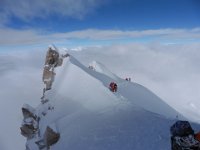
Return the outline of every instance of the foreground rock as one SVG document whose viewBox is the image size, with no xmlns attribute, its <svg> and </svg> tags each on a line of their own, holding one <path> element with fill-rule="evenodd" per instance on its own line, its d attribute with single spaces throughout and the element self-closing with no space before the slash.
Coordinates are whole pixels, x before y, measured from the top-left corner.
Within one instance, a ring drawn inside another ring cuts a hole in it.
<svg viewBox="0 0 200 150">
<path fill-rule="evenodd" d="M 34 137 L 34 136 L 38 130 L 38 123 L 39 119 L 36 115 L 35 113 L 35 109 L 30 106 L 27 104 L 25 104 L 22 108 L 23 118 L 24 116 L 23 120 L 22 125 L 20 129 L 21 129 L 21 134 L 27 138 L 29 139 L 33 137 Z"/>
<path fill-rule="evenodd" d="M 53 111 L 54 110 L 54 106 L 50 103 L 50 100 L 45 97 L 45 93 L 47 90 L 51 90 L 54 79 L 56 75 L 54 68 L 61 66 L 63 63 L 63 59 L 70 56 L 67 54 L 62 55 L 60 54 L 55 46 L 50 46 L 52 47 L 49 47 L 47 52 L 44 66 L 42 79 L 45 86 L 43 90 L 43 94 L 41 98 L 41 104 L 37 107 L 39 108 L 35 109 L 29 105 L 28 104 L 24 104 L 22 108 L 23 119 L 22 124 L 20 128 L 21 132 L 21 136 L 22 135 L 27 138 L 26 150 L 49 150 L 52 145 L 56 143 L 57 143 L 60 138 L 60 134 L 59 133 L 56 129 L 56 125 L 47 125 L 45 129 L 41 131 L 40 126 L 40 122 L 41 118 L 45 118 L 49 111 Z"/>
</svg>

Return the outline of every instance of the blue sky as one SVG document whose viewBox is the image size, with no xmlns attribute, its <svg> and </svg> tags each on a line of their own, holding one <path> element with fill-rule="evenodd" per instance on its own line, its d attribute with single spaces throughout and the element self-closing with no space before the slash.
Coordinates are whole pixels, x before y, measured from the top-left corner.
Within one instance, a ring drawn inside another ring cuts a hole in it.
<svg viewBox="0 0 200 150">
<path fill-rule="evenodd" d="M 72 14 L 71 16 L 64 16 L 60 13 L 56 13 L 52 12 L 44 16 L 44 18 L 33 14 L 33 18 L 26 20 L 21 18 L 15 14 L 11 14 L 11 17 L 8 18 L 9 22 L 5 24 L 9 27 L 18 29 L 30 27 L 31 28 L 37 28 L 46 30 L 50 32 L 63 32 L 75 30 L 80 30 L 89 28 L 106 29 L 139 30 L 149 29 L 168 28 L 192 28 L 200 26 L 200 0 L 113 0 L 108 2 L 102 2 L 93 8 L 88 9 L 94 9 L 89 12 L 80 18 Z M 2 4 L 1 7 L 5 7 Z"/>
<path fill-rule="evenodd" d="M 188 41 L 190 42 L 195 40 L 199 41 L 200 15 L 200 0 L 106 0 L 46 0 L 36 0 L 33 2 L 30 0 L 20 0 L 16 1 L 8 0 L 2 0 L 0 3 L 0 32 L 2 35 L 2 32 L 13 38 L 10 41 L 3 37 L 0 38 L 0 46 L 7 46 L 29 44 L 35 44 L 48 43 L 60 41 L 64 41 L 63 43 L 71 45 L 82 43 L 83 45 L 92 44 L 106 44 L 115 42 L 125 42 L 134 41 L 147 42 L 157 40 L 173 43 L 171 41 Z M 105 34 L 105 31 L 111 31 L 113 35 L 118 35 L 117 37 L 109 38 L 112 34 L 104 35 L 105 39 L 101 37 L 96 39 L 93 37 L 89 37 L 86 35 L 91 33 L 84 32 L 85 36 L 81 35 L 83 37 L 78 37 L 78 31 L 82 32 L 90 30 L 97 31 L 99 32 L 98 36 L 101 36 L 100 30 Z M 125 35 L 121 37 L 117 33 L 120 32 L 140 32 L 140 35 L 130 37 Z M 57 34 L 64 34 L 72 33 L 76 32 L 76 36 L 63 36 L 58 38 Z M 178 30 L 184 30 L 177 39 Z M 148 31 L 151 30 L 151 34 L 148 33 L 144 35 L 142 33 Z M 182 35 L 184 31 L 184 39 L 180 38 Z M 173 30 L 176 35 L 176 39 L 174 39 L 174 35 Z M 28 41 L 26 36 L 30 36 Z M 166 36 L 171 37 L 173 38 L 166 38 Z M 169 33 L 165 32 L 169 29 Z M 165 33 L 163 35 L 163 29 Z"/>
</svg>

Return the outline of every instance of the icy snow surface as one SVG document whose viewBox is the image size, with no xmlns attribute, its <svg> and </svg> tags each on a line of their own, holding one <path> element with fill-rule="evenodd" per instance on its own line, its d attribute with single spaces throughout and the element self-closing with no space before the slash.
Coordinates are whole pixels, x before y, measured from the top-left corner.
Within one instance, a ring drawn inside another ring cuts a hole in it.
<svg viewBox="0 0 200 150">
<path fill-rule="evenodd" d="M 37 110 L 39 114 L 44 111 L 48 114 L 41 117 L 40 126 L 41 135 L 45 132 L 46 126 L 53 124 L 55 129 L 61 134 L 61 138 L 56 144 L 51 147 L 51 150 L 132 150 L 170 150 L 170 136 L 169 129 L 177 116 L 182 120 L 182 116 L 149 90 L 141 85 L 121 79 L 112 73 L 102 65 L 100 63 L 96 64 L 96 69 L 94 70 L 87 68 L 72 56 L 69 58 L 65 59 L 62 66 L 55 69 L 56 77 L 51 90 L 47 92 L 46 97 L 50 99 L 50 103 L 38 106 Z M 118 90 L 116 93 L 112 93 L 108 88 L 108 86 L 111 81 L 115 81 L 118 85 Z M 37 150 L 37 147 L 33 144 L 35 140 L 32 140 L 27 143 L 33 150 Z M 52 110 L 48 110 L 49 105 L 55 108 Z"/>
</svg>

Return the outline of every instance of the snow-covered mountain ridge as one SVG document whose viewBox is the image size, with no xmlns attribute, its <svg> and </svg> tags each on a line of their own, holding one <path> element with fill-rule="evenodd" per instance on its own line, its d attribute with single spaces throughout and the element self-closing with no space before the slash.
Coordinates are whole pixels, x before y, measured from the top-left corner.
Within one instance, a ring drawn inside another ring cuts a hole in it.
<svg viewBox="0 0 200 150">
<path fill-rule="evenodd" d="M 39 150 L 38 145 L 34 143 L 44 138 L 46 127 L 49 126 L 56 130 L 61 135 L 57 143 L 48 148 L 52 150 L 83 150 L 81 149 L 90 150 L 141 150 L 145 149 L 152 150 L 169 150 L 170 148 L 169 128 L 173 121 L 176 117 L 183 118 L 182 116 L 149 90 L 141 85 L 121 79 L 112 73 L 102 65 L 100 63 L 96 64 L 96 69 L 90 69 L 81 64 L 79 61 L 72 56 L 71 56 L 63 60 L 62 66 L 55 68 L 55 78 L 51 89 L 45 93 L 45 96 L 49 101 L 38 106 L 35 113 L 40 117 L 39 125 L 39 133 L 27 140 L 27 149 L 32 150 Z M 112 80 L 118 84 L 118 90 L 115 94 L 108 89 L 109 84 Z"/>
</svg>

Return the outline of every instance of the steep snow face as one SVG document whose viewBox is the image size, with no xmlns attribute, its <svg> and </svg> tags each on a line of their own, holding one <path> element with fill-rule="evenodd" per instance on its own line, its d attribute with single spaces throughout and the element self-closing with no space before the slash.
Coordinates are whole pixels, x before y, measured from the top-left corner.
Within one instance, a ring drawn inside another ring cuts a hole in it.
<svg viewBox="0 0 200 150">
<path fill-rule="evenodd" d="M 54 83 L 52 91 L 55 98 L 55 100 L 57 96 L 59 96 L 71 99 L 80 103 L 86 108 L 91 110 L 95 109 L 99 109 L 111 106 L 118 100 L 108 89 L 103 86 L 101 82 L 95 79 L 95 78 L 86 72 L 91 71 L 87 68 L 78 64 L 75 65 L 71 63 L 72 60 L 75 64 L 74 58 L 70 58 L 70 62 L 66 59 L 63 63 L 63 67 L 61 68 L 56 68 L 56 76 L 55 83 Z M 80 67 L 84 67 L 84 70 L 80 69 Z M 51 98 L 49 99 L 52 99 L 52 95 Z"/>
<path fill-rule="evenodd" d="M 71 57 L 70 62 L 75 65 L 80 69 L 84 70 L 85 72 L 101 82 L 102 82 L 105 87 L 108 87 L 111 81 L 115 81 L 118 85 L 118 92 L 114 95 L 120 99 L 125 99 L 137 106 L 149 111 L 171 118 L 175 118 L 178 116 L 180 119 L 183 118 L 179 113 L 172 108 L 157 96 L 149 90 L 141 85 L 121 79 L 108 70 L 105 66 L 99 63 L 98 62 L 97 69 L 97 73 L 96 70 L 89 70 L 83 66 L 80 62 L 78 62 L 75 58 Z"/>
<path fill-rule="evenodd" d="M 139 84 L 135 83 L 127 82 L 121 82 L 120 84 L 119 82 L 119 87 L 118 91 L 120 94 L 122 96 L 128 100 L 134 105 L 142 108 L 149 111 L 154 113 L 159 114 L 168 118 L 174 119 L 178 117 L 180 119 L 184 119 L 184 117 L 179 113 L 171 107 L 165 102 L 149 90 L 143 86 Z"/>
<path fill-rule="evenodd" d="M 47 126 L 53 124 L 56 129 L 60 134 L 60 140 L 50 148 L 53 150 L 77 150 L 81 149 L 92 150 L 120 150 L 124 149 L 129 150 L 139 150 L 143 149 L 154 150 L 170 150 L 170 141 L 169 128 L 173 121 L 166 118 L 174 118 L 178 113 L 167 105 L 159 98 L 146 88 L 138 84 L 121 79 L 117 80 L 113 79 L 110 73 L 104 72 L 102 68 L 99 72 L 90 69 L 84 66 L 72 56 L 69 58 L 65 59 L 62 66 L 55 68 L 56 76 L 51 90 L 46 93 L 46 97 L 50 99 L 50 102 L 46 104 L 42 104 L 37 108 L 38 114 L 45 112 L 46 116 L 41 116 L 39 127 L 40 127 L 40 134 L 43 135 Z M 109 83 L 114 80 L 118 85 L 118 91 L 115 93 L 111 92 L 108 88 Z M 38 150 L 34 142 L 38 139 L 28 140 L 28 145 L 31 150 Z M 53 106 L 54 110 L 48 110 L 48 106 Z"/>
</svg>

